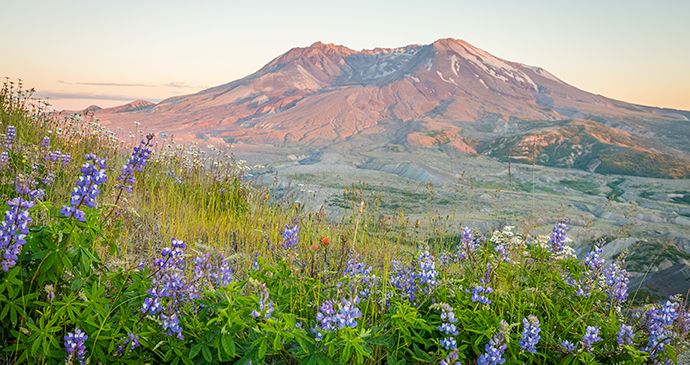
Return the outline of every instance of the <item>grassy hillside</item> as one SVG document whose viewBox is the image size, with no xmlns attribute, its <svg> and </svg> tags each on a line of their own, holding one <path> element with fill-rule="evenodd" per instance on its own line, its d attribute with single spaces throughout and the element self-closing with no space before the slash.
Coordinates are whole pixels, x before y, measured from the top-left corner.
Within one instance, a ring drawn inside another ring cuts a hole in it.
<svg viewBox="0 0 690 365">
<path fill-rule="evenodd" d="M 5 134 L 1 156 L 0 194 L 8 204 L 0 231 L 0 338 L 2 363 L 42 363 L 301 364 L 463 364 L 516 363 L 649 363 L 666 359 L 674 360 L 685 339 L 690 318 L 680 296 L 637 308 L 629 299 L 625 254 L 608 261 L 598 245 L 580 261 L 569 246 L 566 219 L 559 221 L 549 235 L 533 235 L 515 226 L 492 232 L 479 232 L 466 227 L 455 228 L 454 217 L 428 217 L 428 223 L 407 220 L 404 209 L 389 217 L 379 213 L 386 194 L 401 194 L 398 190 L 358 185 L 343 190 L 334 203 L 342 207 L 342 219 L 329 221 L 323 212 L 309 210 L 299 186 L 281 189 L 253 184 L 248 176 L 255 167 L 234 159 L 227 146 L 186 146 L 135 130 L 129 135 L 118 135 L 85 116 L 55 117 L 19 85 L 7 82 L 0 91 L 0 127 Z M 426 190 L 407 197 L 422 205 L 434 195 L 432 183 Z M 591 191 L 591 186 L 563 182 L 570 187 Z"/>
</svg>

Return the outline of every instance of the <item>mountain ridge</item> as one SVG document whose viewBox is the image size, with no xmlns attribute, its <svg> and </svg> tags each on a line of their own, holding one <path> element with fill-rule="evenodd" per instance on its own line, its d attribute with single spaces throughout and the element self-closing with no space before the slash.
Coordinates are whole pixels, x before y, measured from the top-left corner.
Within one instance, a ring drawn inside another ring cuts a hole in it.
<svg viewBox="0 0 690 365">
<path fill-rule="evenodd" d="M 354 139 L 373 147 L 399 143 L 409 150 L 429 147 L 445 149 L 449 153 L 477 153 L 475 146 L 487 145 L 521 127 L 512 125 L 540 121 L 543 128 L 550 127 L 549 123 L 567 120 L 587 120 L 600 125 L 612 135 L 622 131 L 645 137 L 664 146 L 660 153 L 678 160 L 684 170 L 690 148 L 684 141 L 690 134 L 678 125 L 688 122 L 689 112 L 630 104 L 583 91 L 566 83 L 543 68 L 505 60 L 461 40 L 446 37 L 431 44 L 356 51 L 341 45 L 317 42 L 308 47 L 294 48 L 272 60 L 257 71 L 243 78 L 189 95 L 168 98 L 156 104 L 116 111 L 104 109 L 92 112 L 107 124 L 123 126 L 136 120 L 149 130 L 188 139 L 218 140 L 227 143 L 262 144 L 313 151 L 342 144 Z M 684 172 L 672 177 L 686 177 Z"/>
</svg>

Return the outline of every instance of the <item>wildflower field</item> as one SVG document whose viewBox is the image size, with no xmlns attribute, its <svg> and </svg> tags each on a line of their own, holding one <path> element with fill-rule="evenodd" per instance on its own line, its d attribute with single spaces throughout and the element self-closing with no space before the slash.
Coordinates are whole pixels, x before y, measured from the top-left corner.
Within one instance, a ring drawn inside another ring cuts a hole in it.
<svg viewBox="0 0 690 365">
<path fill-rule="evenodd" d="M 345 194 L 352 203 L 340 222 L 330 222 L 268 186 L 261 186 L 246 177 L 248 167 L 231 156 L 228 148 L 185 146 L 137 130 L 125 139 L 94 121 L 76 115 L 61 119 L 47 112 L 45 103 L 31 99 L 31 91 L 8 79 L 0 92 L 0 127 L 2 131 L 0 194 L 6 206 L 0 233 L 0 363 L 11 364 L 473 364 L 635 364 L 677 363 L 677 351 L 685 342 L 690 324 L 686 303 L 679 295 L 655 304 L 633 305 L 624 254 L 611 261 L 602 255 L 601 243 L 594 243 L 583 259 L 577 259 L 567 243 L 567 219 L 563 218 L 548 235 L 534 235 L 512 226 L 493 232 L 480 232 L 467 228 L 423 241 L 405 225 L 380 221 L 376 207 L 379 197 L 353 189 Z"/>
</svg>

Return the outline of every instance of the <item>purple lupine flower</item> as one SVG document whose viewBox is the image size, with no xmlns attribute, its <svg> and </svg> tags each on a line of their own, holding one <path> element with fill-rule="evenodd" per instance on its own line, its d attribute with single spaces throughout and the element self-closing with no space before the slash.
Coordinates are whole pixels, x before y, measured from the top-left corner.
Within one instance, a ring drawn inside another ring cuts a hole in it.
<svg viewBox="0 0 690 365">
<path fill-rule="evenodd" d="M 564 249 L 565 245 L 565 241 L 566 231 L 568 228 L 566 224 L 567 219 L 563 218 L 558 222 L 553 229 L 553 232 L 549 242 L 551 248 L 554 253 L 560 253 Z"/>
<path fill-rule="evenodd" d="M 74 332 L 70 332 L 66 335 L 64 337 L 65 342 L 64 343 L 67 353 L 67 357 L 65 358 L 65 362 L 69 363 L 75 355 L 81 365 L 85 364 L 84 358 L 86 353 L 86 350 L 84 344 L 88 337 L 87 335 L 78 328 L 75 328 Z"/>
<path fill-rule="evenodd" d="M 69 165 L 71 162 L 72 158 L 70 153 L 66 153 L 61 156 L 61 161 L 62 165 Z"/>
<path fill-rule="evenodd" d="M 585 349 L 589 352 L 591 352 L 592 347 L 593 343 L 601 340 L 601 337 L 599 335 L 600 331 L 599 328 L 593 326 L 589 326 L 586 328 L 586 332 L 583 337 L 582 342 Z"/>
<path fill-rule="evenodd" d="M 624 269 L 620 268 L 619 264 L 614 262 L 607 268 L 603 272 L 607 288 L 604 291 L 609 297 L 614 304 L 620 303 L 626 299 L 628 295 L 627 290 L 627 284 L 629 283 L 629 279 L 630 274 Z M 625 261 L 621 261 L 622 264 Z"/>
<path fill-rule="evenodd" d="M 49 161 L 54 162 L 60 161 L 62 155 L 59 149 L 55 151 L 49 151 L 47 155 L 45 156 L 45 160 Z"/>
<path fill-rule="evenodd" d="M 391 262 L 392 266 L 389 275 L 389 281 L 391 286 L 392 286 L 404 294 L 406 299 L 414 303 L 416 297 L 417 285 L 411 269 L 404 267 L 400 261 L 394 260 Z"/>
<path fill-rule="evenodd" d="M 453 337 L 458 335 L 457 327 L 454 323 L 458 321 L 454 314 L 453 309 L 450 305 L 446 303 L 441 303 L 441 310 L 442 312 L 440 317 L 443 322 L 438 328 L 442 332 L 447 336 L 440 341 L 440 345 L 444 347 L 447 351 L 451 348 L 456 348 L 457 346 L 456 340 Z"/>
<path fill-rule="evenodd" d="M 42 179 L 42 183 L 46 185 L 47 186 L 52 186 L 50 185 L 54 182 L 55 176 L 55 174 L 51 172 L 50 172 Z"/>
<path fill-rule="evenodd" d="M 9 165 L 10 159 L 9 153 L 7 151 L 3 151 L 0 155 L 0 168 L 4 169 L 5 168 Z"/>
<path fill-rule="evenodd" d="M 0 258 L 0 265 L 3 271 L 8 271 L 10 267 L 14 266 L 23 246 L 26 242 L 25 237 L 29 230 L 28 225 L 32 220 L 28 212 L 34 205 L 33 201 L 22 200 L 22 198 L 18 197 L 8 201 L 7 206 L 11 208 L 5 212 L 5 219 L 0 224 L 0 252 L 2 255 Z"/>
<path fill-rule="evenodd" d="M 519 343 L 519 344 L 523 351 L 527 351 L 533 354 L 536 352 L 536 345 L 540 339 L 540 325 L 539 321 L 537 317 L 533 315 L 529 315 L 528 317 L 523 319 L 523 326 L 524 326 Z"/>
<path fill-rule="evenodd" d="M 158 313 L 167 334 L 171 336 L 175 334 L 178 338 L 183 339 L 182 329 L 179 325 L 178 310 L 194 298 L 198 297 L 197 290 L 194 286 L 187 283 L 185 273 L 184 249 L 186 245 L 180 240 L 173 238 L 170 247 L 165 247 L 161 252 L 161 257 L 154 260 L 154 265 L 157 269 L 151 279 L 152 287 L 147 291 L 148 295 L 145 299 L 141 309 L 142 313 L 154 315 Z"/>
<path fill-rule="evenodd" d="M 481 239 L 475 236 L 474 230 L 468 227 L 463 227 L 461 235 L 461 243 L 457 247 L 457 260 L 464 260 L 471 253 L 481 246 L 480 243 Z"/>
<path fill-rule="evenodd" d="M 471 300 L 474 302 L 480 302 L 486 305 L 490 305 L 492 301 L 487 296 L 492 293 L 493 289 L 486 284 L 484 278 L 479 278 L 482 285 L 472 284 L 472 293 Z"/>
<path fill-rule="evenodd" d="M 502 357 L 505 350 L 506 350 L 507 346 L 504 342 L 504 331 L 507 331 L 508 324 L 503 320 L 501 323 L 501 328 L 499 331 L 485 346 L 486 353 L 483 354 L 479 357 L 478 362 L 479 365 L 493 365 L 502 364 L 507 360 Z"/>
<path fill-rule="evenodd" d="M 356 319 L 361 317 L 362 315 L 361 311 L 356 307 L 360 302 L 361 298 L 357 295 L 349 297 L 351 298 L 347 299 L 342 297 L 341 302 L 339 305 L 339 312 L 334 318 L 339 329 L 346 327 L 355 328 L 357 325 L 357 321 Z"/>
<path fill-rule="evenodd" d="M 576 345 L 567 340 L 564 340 L 560 345 L 565 352 L 572 353 L 576 350 Z"/>
<path fill-rule="evenodd" d="M 455 346 L 453 350 L 453 351 L 450 352 L 445 359 L 440 360 L 440 365 L 462 365 L 459 360 L 459 350 Z"/>
<path fill-rule="evenodd" d="M 430 289 L 436 286 L 436 278 L 439 274 L 435 267 L 435 258 L 430 254 L 428 245 L 426 246 L 419 246 L 418 255 L 416 259 L 417 266 L 416 269 L 415 278 L 417 279 L 418 285 L 424 293 L 428 293 Z"/>
<path fill-rule="evenodd" d="M 41 148 L 50 148 L 50 138 L 47 136 L 43 138 L 40 145 Z"/>
<path fill-rule="evenodd" d="M 625 345 L 623 344 L 631 345 L 633 340 L 631 339 L 635 337 L 632 326 L 627 325 L 625 324 L 621 324 L 620 327 L 620 331 L 617 332 L 618 335 L 617 340 L 620 345 Z"/>
<path fill-rule="evenodd" d="M 6 151 L 7 150 L 11 150 L 13 146 L 16 139 L 16 129 L 14 126 L 10 125 L 8 127 L 7 125 L 6 133 L 4 139 L 4 143 Z"/>
<path fill-rule="evenodd" d="M 55 296 L 54 288 L 53 284 L 47 284 L 49 285 L 45 285 L 44 290 L 46 291 L 47 297 L 49 302 L 53 302 L 51 301 L 54 300 Z"/>
<path fill-rule="evenodd" d="M 125 347 L 125 346 L 129 345 L 129 350 L 127 351 L 132 351 L 136 349 L 137 347 L 141 346 L 139 339 L 140 337 L 133 332 L 129 333 L 127 333 L 127 336 L 121 337 L 120 340 L 124 340 L 118 347 L 116 351 L 117 354 L 122 354 Z"/>
<path fill-rule="evenodd" d="M 77 183 L 77 187 L 73 190 L 70 202 L 70 206 L 64 205 L 59 213 L 67 217 L 73 217 L 81 222 L 85 222 L 84 212 L 79 209 L 84 205 L 92 209 L 95 205 L 95 198 L 100 192 L 99 186 L 107 181 L 106 171 L 107 167 L 107 158 L 99 159 L 95 154 L 88 154 L 85 156 L 87 161 L 80 170 L 84 174 Z M 87 162 L 92 161 L 92 163 Z"/>
<path fill-rule="evenodd" d="M 132 193 L 132 187 L 136 182 L 134 175 L 135 171 L 143 172 L 143 167 L 147 165 L 147 161 L 150 157 L 151 151 L 150 146 L 154 137 L 153 133 L 146 136 L 134 150 L 127 164 L 125 164 L 121 170 L 121 173 L 116 180 L 123 181 L 123 185 L 118 185 L 118 188 L 122 189 L 126 189 L 128 193 Z"/>
<path fill-rule="evenodd" d="M 343 277 L 348 279 L 350 283 L 350 288 L 351 292 L 356 292 L 362 298 L 368 298 L 371 293 L 371 289 L 376 281 L 376 277 L 371 275 L 373 268 L 364 263 L 361 256 L 353 252 L 351 252 L 344 271 Z"/>
<path fill-rule="evenodd" d="M 673 336 L 673 330 L 672 326 L 674 321 L 678 318 L 678 314 L 677 309 L 680 303 L 668 301 L 660 308 L 656 307 L 648 310 L 643 314 L 645 318 L 649 335 L 648 342 L 648 346 L 641 350 L 649 352 L 651 358 L 656 358 L 656 352 L 661 352 L 665 351 L 665 345 L 670 343 Z"/>
<path fill-rule="evenodd" d="M 585 264 L 591 271 L 596 272 L 600 271 L 604 266 L 606 260 L 602 257 L 603 249 L 602 247 L 604 242 L 603 240 L 599 240 L 596 244 L 594 250 L 590 252 L 585 256 L 584 261 Z"/>
<path fill-rule="evenodd" d="M 318 307 L 318 312 L 316 316 L 317 323 L 315 328 L 311 328 L 311 332 L 315 334 L 317 341 L 323 339 L 323 332 L 335 331 L 337 328 L 335 316 L 338 311 L 334 308 L 332 300 L 326 300 L 322 305 Z"/>
<path fill-rule="evenodd" d="M 297 249 L 298 247 L 299 237 L 298 232 L 299 234 L 299 226 L 295 225 L 290 225 L 286 224 L 284 229 L 282 232 L 282 237 L 283 235 L 284 242 L 281 246 L 288 249 Z"/>
<path fill-rule="evenodd" d="M 274 305 L 272 300 L 268 301 L 270 296 L 264 283 L 261 283 L 259 297 L 259 311 L 255 310 L 251 313 L 254 318 L 262 317 L 262 315 L 264 319 L 270 319 L 271 315 L 274 310 Z"/>
</svg>

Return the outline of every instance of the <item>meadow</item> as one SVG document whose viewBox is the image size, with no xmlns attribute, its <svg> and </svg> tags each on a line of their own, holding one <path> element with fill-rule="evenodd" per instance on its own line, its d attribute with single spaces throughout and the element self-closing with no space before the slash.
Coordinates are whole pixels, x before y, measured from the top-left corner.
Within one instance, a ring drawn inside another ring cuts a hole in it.
<svg viewBox="0 0 690 365">
<path fill-rule="evenodd" d="M 0 235 L 0 364 L 416 364 L 646 364 L 677 363 L 690 328 L 686 299 L 678 295 L 655 303 L 637 304 L 635 291 L 627 288 L 626 252 L 614 258 L 603 257 L 602 241 L 594 240 L 580 260 L 569 245 L 567 216 L 558 221 L 550 234 L 538 235 L 519 225 L 484 233 L 465 227 L 455 230 L 452 217 L 426 230 L 423 222 L 407 220 L 403 207 L 382 221 L 379 207 L 386 192 L 354 187 L 342 191 L 343 218 L 336 221 L 292 198 L 289 192 L 260 184 L 248 177 L 254 167 L 234 158 L 228 146 L 183 145 L 136 129 L 126 137 L 83 115 L 55 116 L 20 83 L 7 80 L 0 91 L 0 128 L 4 135 L 0 164 L 0 194 L 6 204 Z M 570 184 L 586 193 L 592 186 Z"/>
</svg>

